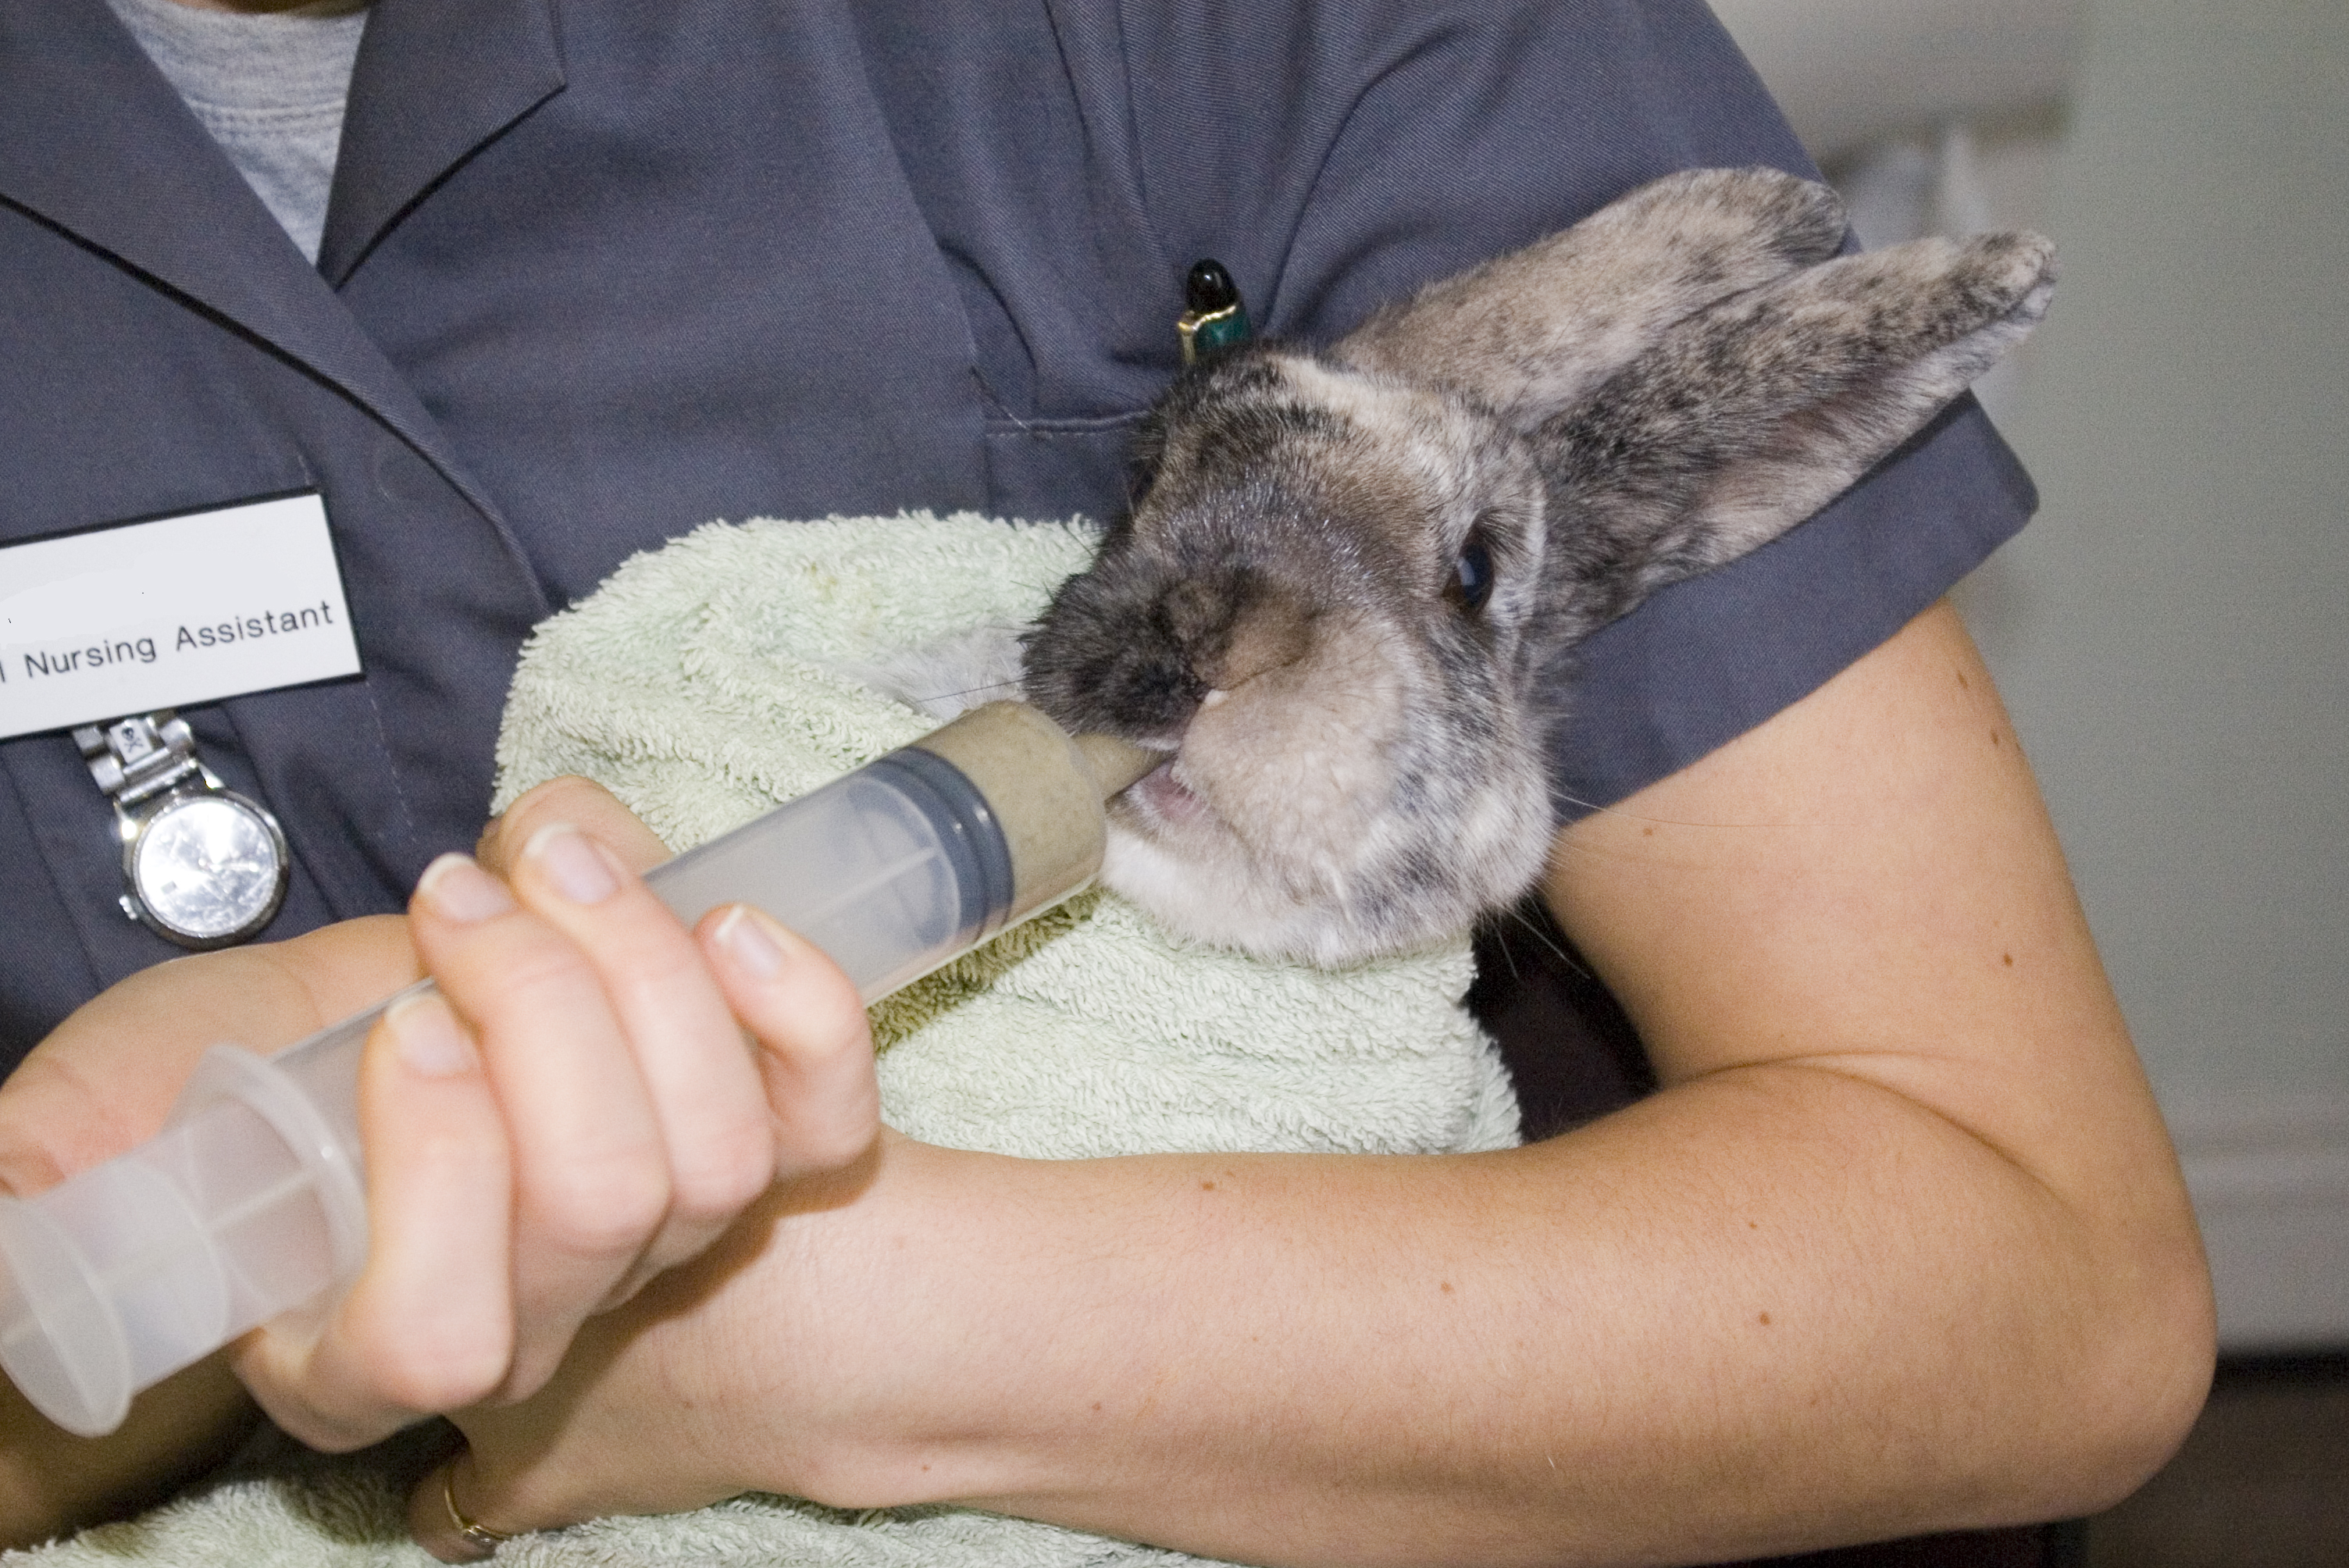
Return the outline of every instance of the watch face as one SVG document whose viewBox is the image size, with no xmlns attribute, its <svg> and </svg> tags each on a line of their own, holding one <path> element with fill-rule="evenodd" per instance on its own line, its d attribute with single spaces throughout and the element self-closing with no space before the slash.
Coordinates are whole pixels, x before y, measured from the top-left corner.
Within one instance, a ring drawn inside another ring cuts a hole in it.
<svg viewBox="0 0 2349 1568">
<path fill-rule="evenodd" d="M 146 823 L 132 851 L 130 869 L 133 890 L 152 919 L 180 937 L 205 944 L 232 940 L 265 921 L 274 913 L 283 891 L 285 870 L 281 838 L 264 812 L 240 798 L 223 794 L 199 794 L 170 804 Z"/>
</svg>

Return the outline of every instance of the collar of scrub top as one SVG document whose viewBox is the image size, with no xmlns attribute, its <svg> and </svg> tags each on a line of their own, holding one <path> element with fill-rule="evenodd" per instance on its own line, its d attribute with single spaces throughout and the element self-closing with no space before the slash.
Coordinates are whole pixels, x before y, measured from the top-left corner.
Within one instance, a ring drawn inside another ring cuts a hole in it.
<svg viewBox="0 0 2349 1568">
<path fill-rule="evenodd" d="M 565 86 L 549 0 L 403 0 L 374 5 L 361 43 L 317 266 L 309 263 L 107 5 L 0 5 L 0 196 L 191 299 L 303 363 L 376 414 L 423 455 L 502 531 L 506 524 L 407 385 L 333 294 L 398 218 L 457 163 Z M 468 47 L 449 52 L 444 39 L 461 30 Z M 430 116 L 411 113 L 418 102 L 430 102 Z"/>
</svg>

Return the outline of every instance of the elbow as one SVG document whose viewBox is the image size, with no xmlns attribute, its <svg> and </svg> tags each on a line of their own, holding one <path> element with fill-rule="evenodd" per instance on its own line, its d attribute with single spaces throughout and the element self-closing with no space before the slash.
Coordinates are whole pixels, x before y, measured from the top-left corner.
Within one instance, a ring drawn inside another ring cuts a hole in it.
<svg viewBox="0 0 2349 1568">
<path fill-rule="evenodd" d="M 2039 1511 L 2042 1517 L 2076 1517 L 2106 1510 L 2137 1491 L 2174 1456 L 2199 1418 L 2210 1388 L 2217 1352 L 2215 1306 L 2210 1276 L 2197 1228 L 2180 1193 L 2180 1219 L 2132 1248 L 2128 1262 L 2106 1274 L 2078 1326 L 2076 1377 L 2054 1380 L 2066 1394 L 2047 1415 L 2064 1462 L 2044 1472 L 2044 1482 L 2058 1491 Z"/>
</svg>

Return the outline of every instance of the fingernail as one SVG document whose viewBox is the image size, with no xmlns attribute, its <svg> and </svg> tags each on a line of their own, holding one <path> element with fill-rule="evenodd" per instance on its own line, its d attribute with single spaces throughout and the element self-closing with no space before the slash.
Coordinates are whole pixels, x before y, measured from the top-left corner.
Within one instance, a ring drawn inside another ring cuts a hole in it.
<svg viewBox="0 0 2349 1568">
<path fill-rule="evenodd" d="M 413 1072 L 429 1078 L 450 1078 L 475 1068 L 480 1061 L 474 1047 L 457 1025 L 446 1004 L 436 996 L 422 995 L 402 998 L 388 1008 L 384 1018 L 394 1034 L 399 1058 Z"/>
<path fill-rule="evenodd" d="M 437 858 L 427 869 L 419 883 L 419 892 L 441 916 L 460 923 L 475 923 L 512 911 L 516 905 L 503 884 L 482 870 L 470 858 L 451 852 Z"/>
<path fill-rule="evenodd" d="M 568 823 L 554 823 L 540 829 L 524 847 L 523 859 L 536 862 L 555 890 L 571 902 L 583 904 L 598 903 L 617 891 L 619 883 L 595 846 Z"/>
<path fill-rule="evenodd" d="M 717 928 L 713 936 L 732 961 L 760 979 L 771 979 L 781 972 L 787 958 L 782 947 L 764 927 L 767 920 L 746 905 L 736 904 Z"/>
</svg>

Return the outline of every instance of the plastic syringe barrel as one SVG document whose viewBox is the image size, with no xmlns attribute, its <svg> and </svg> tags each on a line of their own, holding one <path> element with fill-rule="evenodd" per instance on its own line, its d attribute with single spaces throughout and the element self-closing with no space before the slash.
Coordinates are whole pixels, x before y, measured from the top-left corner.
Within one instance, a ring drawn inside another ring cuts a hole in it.
<svg viewBox="0 0 2349 1568">
<path fill-rule="evenodd" d="M 119 1427 L 133 1394 L 282 1313 L 319 1302 L 355 1276 L 367 1253 L 367 1228 L 357 1109 L 357 1059 L 381 1006 L 266 1058 L 226 1045 L 210 1050 L 157 1137 L 30 1200 L 0 1199 L 0 1366 L 38 1409 L 69 1431 L 94 1437 Z M 1155 755 L 1092 736 L 1076 743 L 1033 708 L 994 703 L 653 871 L 647 883 L 688 923 L 723 903 L 752 902 L 823 949 L 872 1002 L 1082 887 L 1098 869 L 1103 844 L 1102 802 L 1157 761 Z"/>
</svg>

